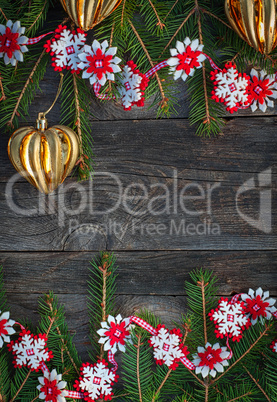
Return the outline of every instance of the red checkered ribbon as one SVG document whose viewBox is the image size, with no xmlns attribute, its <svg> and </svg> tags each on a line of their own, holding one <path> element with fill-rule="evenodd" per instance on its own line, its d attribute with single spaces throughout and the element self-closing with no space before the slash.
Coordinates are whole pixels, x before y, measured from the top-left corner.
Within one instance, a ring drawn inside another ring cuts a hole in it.
<svg viewBox="0 0 277 402">
<path fill-rule="evenodd" d="M 211 57 L 206 54 L 202 52 L 202 53 L 208 60 L 209 61 L 212 68 L 217 70 L 221 71 L 223 70 L 219 68 L 214 62 Z"/>
<path fill-rule="evenodd" d="M 229 343 L 229 339 L 227 336 L 226 344 L 230 352 L 229 357 L 228 355 L 227 360 L 231 359 L 233 355 L 233 353 L 230 347 Z"/>
<path fill-rule="evenodd" d="M 162 68 L 168 66 L 167 61 L 166 59 L 165 61 L 163 61 L 158 64 L 152 68 L 147 72 L 145 74 L 146 77 L 148 78 L 154 74 L 156 72 Z"/>
<path fill-rule="evenodd" d="M 50 32 L 49 32 L 45 34 L 41 35 L 38 37 L 33 38 L 29 38 L 26 44 L 28 45 L 32 45 L 37 43 L 42 39 L 48 35 L 51 34 L 55 33 L 52 31 Z"/>
<path fill-rule="evenodd" d="M 109 349 L 108 354 L 108 359 L 111 364 L 113 364 L 114 367 L 111 370 L 111 371 L 116 372 L 118 368 L 118 365 L 114 358 L 114 355 Z"/>
<path fill-rule="evenodd" d="M 97 98 L 104 100 L 108 100 L 115 99 L 117 98 L 113 95 L 111 96 L 113 97 L 111 97 L 106 94 L 101 94 L 99 93 L 101 86 L 99 83 L 95 83 L 93 86 L 95 95 L 97 96 Z"/>
<path fill-rule="evenodd" d="M 45 362 L 42 361 L 40 365 L 40 369 L 44 372 L 42 373 L 49 373 L 49 370 L 45 363 Z"/>
<path fill-rule="evenodd" d="M 83 399 L 85 395 L 83 393 L 76 391 L 64 390 L 65 394 L 65 397 L 68 398 Z"/>
<path fill-rule="evenodd" d="M 180 358 L 180 360 L 184 366 L 190 370 L 195 370 L 196 366 L 189 360 L 184 356 Z"/>
<path fill-rule="evenodd" d="M 272 312 L 272 316 L 277 319 L 277 311 L 273 313 Z"/>
<path fill-rule="evenodd" d="M 21 330 L 25 330 L 25 327 L 21 324 L 18 322 L 16 322 L 14 323 L 20 326 Z"/>
<path fill-rule="evenodd" d="M 238 302 L 239 299 L 241 295 L 241 293 L 239 294 L 237 294 L 233 296 L 230 302 L 233 304 L 237 302 Z"/>
<path fill-rule="evenodd" d="M 130 319 L 130 323 L 132 322 L 138 325 L 143 328 L 148 332 L 153 335 L 157 335 L 157 330 L 152 326 L 142 319 L 138 317 L 134 316 L 131 316 Z"/>
</svg>

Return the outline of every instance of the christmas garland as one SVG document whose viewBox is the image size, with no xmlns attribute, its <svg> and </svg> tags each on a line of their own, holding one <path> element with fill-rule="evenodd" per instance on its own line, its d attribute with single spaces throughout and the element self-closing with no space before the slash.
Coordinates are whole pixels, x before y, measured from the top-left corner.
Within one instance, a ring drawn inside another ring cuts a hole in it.
<svg viewBox="0 0 277 402">
<path fill-rule="evenodd" d="M 180 326 L 169 330 L 153 316 L 146 312 L 123 319 L 120 314 L 114 315 L 114 301 L 116 270 L 114 256 L 103 252 L 96 260 L 92 261 L 91 277 L 89 281 L 89 306 L 92 349 L 89 353 L 92 362 L 81 363 L 67 330 L 62 308 L 58 306 L 57 300 L 51 292 L 40 303 L 41 323 L 36 331 L 32 326 L 13 321 L 6 307 L 2 274 L 0 284 L 0 301 L 2 312 L 0 318 L 0 393 L 3 401 L 25 401 L 43 400 L 55 402 L 80 399 L 89 402 L 117 399 L 121 401 L 182 401 L 187 400 L 220 401 L 277 400 L 277 343 L 273 319 L 277 317 L 276 301 L 260 288 L 233 296 L 231 300 L 221 298 L 216 307 L 215 280 L 211 272 L 198 270 L 191 273 L 191 282 L 186 283 L 189 311 L 182 319 Z M 115 356 L 118 352 L 123 354 L 121 372 L 124 389 L 115 388 L 114 383 L 118 382 L 118 366 Z M 156 368 L 151 364 L 156 361 Z"/>
</svg>

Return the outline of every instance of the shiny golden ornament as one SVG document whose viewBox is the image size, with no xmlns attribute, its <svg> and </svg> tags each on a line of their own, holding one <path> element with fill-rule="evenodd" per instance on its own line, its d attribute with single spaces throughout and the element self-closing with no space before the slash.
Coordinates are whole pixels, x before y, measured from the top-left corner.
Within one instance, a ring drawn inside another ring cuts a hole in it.
<svg viewBox="0 0 277 402">
<path fill-rule="evenodd" d="M 60 0 L 65 10 L 68 14 L 70 18 L 74 21 L 77 26 L 86 31 L 92 28 L 99 23 L 105 18 L 111 14 L 118 6 L 122 0 Z"/>
<path fill-rule="evenodd" d="M 61 125 L 57 125 L 47 129 L 47 121 L 44 114 L 40 112 L 37 122 L 37 127 L 26 127 L 20 128 L 13 133 L 9 140 L 8 147 L 8 155 L 13 165 L 18 172 L 40 191 L 47 194 L 55 190 L 71 172 L 79 156 L 79 140 L 77 135 L 71 128 Z"/>
<path fill-rule="evenodd" d="M 225 11 L 232 27 L 239 36 L 258 51 L 266 55 L 270 53 L 275 47 L 277 43 L 276 14 L 277 0 L 225 0 Z"/>
</svg>

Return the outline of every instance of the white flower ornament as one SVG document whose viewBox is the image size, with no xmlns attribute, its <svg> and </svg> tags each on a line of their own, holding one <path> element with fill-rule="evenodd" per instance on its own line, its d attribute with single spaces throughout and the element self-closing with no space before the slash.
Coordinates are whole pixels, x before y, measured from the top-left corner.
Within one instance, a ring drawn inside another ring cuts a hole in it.
<svg viewBox="0 0 277 402">
<path fill-rule="evenodd" d="M 26 36 L 20 36 L 25 33 L 25 28 L 21 26 L 20 21 L 16 21 L 14 24 L 11 20 L 8 20 L 6 26 L 0 24 L 0 58 L 4 56 L 4 61 L 6 65 L 10 64 L 15 67 L 17 61 L 23 61 L 23 53 L 28 51 L 28 48 L 26 46 L 28 39 Z"/>
<path fill-rule="evenodd" d="M 13 327 L 13 326 L 15 323 L 15 321 L 10 319 L 9 320 L 10 314 L 9 312 L 5 312 L 1 314 L 0 319 L 0 348 L 2 348 L 4 343 L 4 342 L 9 343 L 10 341 L 10 335 L 14 334 L 16 332 Z"/>
<path fill-rule="evenodd" d="M 252 113 L 259 107 L 260 110 L 264 112 L 266 111 L 267 107 L 274 107 L 274 101 L 268 98 L 277 99 L 277 84 L 275 80 L 275 75 L 268 75 L 263 69 L 259 72 L 254 69 L 252 69 L 250 73 L 251 79 L 248 86 L 248 93 L 250 97 L 250 101 L 252 101 L 251 107 Z"/>
<path fill-rule="evenodd" d="M 108 48 L 108 43 L 106 39 L 101 45 L 97 40 L 93 40 L 92 46 L 85 45 L 83 49 L 84 51 L 78 55 L 78 56 L 81 61 L 78 65 L 79 69 L 83 70 L 82 78 L 89 78 L 91 85 L 97 83 L 102 86 L 106 83 L 107 79 L 110 80 L 114 80 L 115 78 L 114 74 L 120 72 L 121 68 L 117 64 L 122 60 L 116 56 L 115 56 L 117 49 L 116 47 L 112 47 Z"/>
<path fill-rule="evenodd" d="M 126 349 L 125 344 L 127 340 L 131 344 L 131 336 L 129 331 L 131 327 L 129 318 L 122 319 L 122 317 L 119 313 L 116 317 L 109 315 L 107 321 L 101 323 L 101 329 L 96 332 L 101 336 L 98 342 L 104 344 L 104 350 L 106 351 L 110 350 L 114 355 L 118 349 L 124 353 Z"/>
<path fill-rule="evenodd" d="M 40 384 L 36 387 L 40 392 L 39 399 L 49 401 L 66 402 L 65 396 L 67 396 L 67 391 L 64 389 L 67 385 L 66 381 L 62 381 L 62 375 L 56 373 L 58 372 L 54 369 L 50 372 L 44 372 L 44 377 L 38 377 Z"/>
<path fill-rule="evenodd" d="M 227 347 L 220 347 L 219 343 L 214 344 L 213 347 L 210 343 L 206 343 L 205 347 L 197 347 L 197 354 L 193 355 L 194 359 L 192 362 L 196 367 L 195 372 L 197 374 L 201 374 L 203 378 L 207 377 L 209 374 L 213 377 L 215 377 L 217 372 L 223 373 L 224 369 L 224 366 L 228 366 L 229 364 L 227 360 L 230 358 L 230 353 L 227 349 Z"/>
<path fill-rule="evenodd" d="M 202 52 L 204 46 L 200 44 L 198 39 L 191 41 L 188 37 L 182 42 L 177 40 L 176 48 L 170 49 L 170 52 L 172 57 L 167 60 L 167 63 L 170 67 L 169 71 L 173 75 L 174 81 L 181 77 L 185 82 L 188 76 L 193 76 L 195 69 L 203 68 L 201 63 L 207 58 Z"/>
<path fill-rule="evenodd" d="M 277 299 L 269 298 L 269 292 L 267 291 L 263 292 L 262 288 L 260 287 L 255 291 L 250 288 L 247 294 L 241 294 L 241 298 L 244 302 L 245 306 L 245 311 L 246 315 L 250 317 L 252 325 L 256 324 L 258 320 L 263 321 L 263 319 L 269 320 L 272 316 L 272 314 L 276 312 L 276 307 L 275 309 L 274 305 Z"/>
</svg>

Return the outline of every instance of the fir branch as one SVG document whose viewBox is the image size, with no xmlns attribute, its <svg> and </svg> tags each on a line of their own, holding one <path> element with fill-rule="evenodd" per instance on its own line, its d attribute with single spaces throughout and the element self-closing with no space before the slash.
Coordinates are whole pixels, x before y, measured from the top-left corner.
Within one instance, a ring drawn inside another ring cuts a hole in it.
<svg viewBox="0 0 277 402">
<path fill-rule="evenodd" d="M 233 402 L 245 397 L 250 395 L 253 393 L 250 392 L 248 392 L 242 395 L 232 399 L 226 402 Z"/>
<path fill-rule="evenodd" d="M 121 27 L 123 27 L 124 16 L 124 12 L 126 4 L 126 0 L 123 0 L 122 6 L 121 19 Z"/>
<path fill-rule="evenodd" d="M 42 15 L 48 2 L 48 0 L 45 0 L 44 4 L 40 12 L 30 27 L 28 27 L 27 31 L 26 29 L 26 33 L 27 33 L 32 30 L 32 29 L 35 25 L 39 19 Z"/>
<path fill-rule="evenodd" d="M 102 309 L 102 321 L 106 321 L 107 318 L 106 313 L 106 307 L 107 287 L 107 277 L 110 273 L 109 274 L 108 269 L 110 266 L 110 262 L 109 264 L 106 260 L 101 268 L 101 266 L 99 266 L 99 270 L 102 272 L 103 281 L 102 290 L 102 301 L 101 305 Z M 104 346 L 105 345 L 101 344 L 100 360 L 102 360 L 104 355 Z"/>
<path fill-rule="evenodd" d="M 200 282 L 199 280 L 197 283 L 197 284 L 201 289 L 202 298 L 203 308 L 203 319 L 204 335 L 204 339 L 205 345 L 206 345 L 208 341 L 207 334 L 207 329 L 206 312 L 206 306 L 205 293 L 205 289 L 208 284 L 207 282 L 206 284 L 203 277 Z"/>
<path fill-rule="evenodd" d="M 8 19 L 5 14 L 3 10 L 2 9 L 1 7 L 0 10 L 0 11 L 6 21 L 8 21 Z"/>
<path fill-rule="evenodd" d="M 77 374 L 79 375 L 79 371 L 75 363 L 73 358 L 72 357 L 66 344 L 63 338 L 60 330 L 58 326 L 57 325 L 56 329 L 61 338 L 60 337 L 62 344 L 63 342 L 63 346 L 71 362 Z"/>
<path fill-rule="evenodd" d="M 175 7 L 176 5 L 179 1 L 180 0 L 176 0 L 175 2 L 170 9 L 165 17 L 163 21 L 164 21 L 164 23 L 167 18 L 171 13 Z"/>
<path fill-rule="evenodd" d="M 153 2 L 150 0 L 148 0 L 152 8 L 153 9 L 158 21 L 158 23 L 156 25 L 160 27 L 161 31 L 165 26 L 165 24 L 161 22 L 160 18 L 155 7 L 154 6 Z"/>
<path fill-rule="evenodd" d="M 243 364 L 243 367 L 249 376 L 255 384 L 263 394 L 268 401 L 271 402 L 271 400 L 264 390 L 260 385 L 258 382 L 247 369 Z"/>
<path fill-rule="evenodd" d="M 0 102 L 5 100 L 7 99 L 5 94 L 4 89 L 2 82 L 2 78 L 0 75 L 0 88 L 2 96 L 1 95 Z"/>
<path fill-rule="evenodd" d="M 136 372 L 137 374 L 138 391 L 139 393 L 139 402 L 142 402 L 142 396 L 140 380 L 140 363 L 139 365 L 140 359 L 140 354 L 141 338 L 141 334 L 138 334 L 136 335 L 138 340 L 137 345 L 133 345 L 136 347 L 137 351 L 137 360 L 136 358 L 137 366 L 136 365 L 137 370 Z"/>
<path fill-rule="evenodd" d="M 77 133 L 79 138 L 80 152 L 81 156 L 83 154 L 82 137 L 81 123 L 80 116 L 80 109 L 78 93 L 78 89 L 76 81 L 76 73 L 74 73 L 73 76 L 74 94 L 75 103 L 76 113 L 76 121 Z"/>
<path fill-rule="evenodd" d="M 26 383 L 32 371 L 31 369 L 30 369 L 21 385 L 14 396 L 10 401 L 10 402 L 14 402 L 17 397 Z"/>
<path fill-rule="evenodd" d="M 214 18 L 223 24 L 231 30 L 232 30 L 232 27 L 220 18 L 214 14 L 207 10 L 201 7 L 199 7 L 199 10 L 213 18 Z"/>
</svg>

